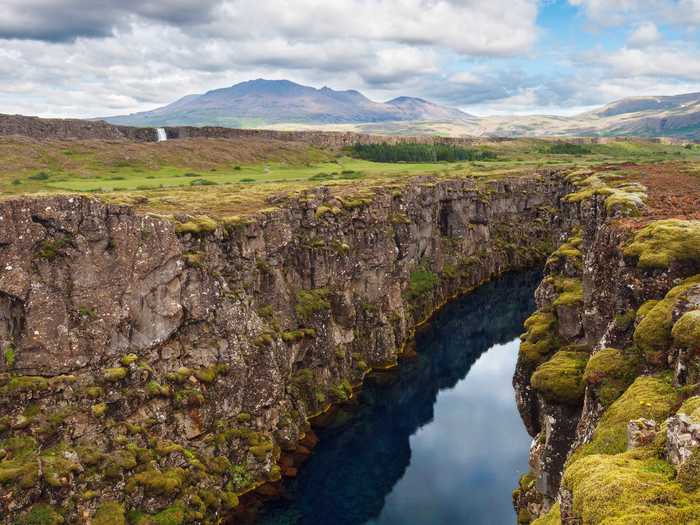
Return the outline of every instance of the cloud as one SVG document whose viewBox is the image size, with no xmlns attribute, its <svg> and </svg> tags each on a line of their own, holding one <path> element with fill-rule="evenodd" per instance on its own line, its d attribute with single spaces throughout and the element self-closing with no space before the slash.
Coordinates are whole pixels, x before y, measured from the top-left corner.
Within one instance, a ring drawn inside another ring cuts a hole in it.
<svg viewBox="0 0 700 525">
<path fill-rule="evenodd" d="M 590 22 L 596 26 L 603 27 L 619 26 L 630 23 L 639 24 L 649 20 L 654 20 L 658 23 L 669 24 L 680 26 L 695 26 L 700 25 L 700 0 L 568 0 L 569 4 L 580 8 Z"/>
<path fill-rule="evenodd" d="M 210 38 L 256 41 L 271 35 L 293 42 L 307 42 L 330 38 L 363 39 L 412 45 L 439 46 L 462 54 L 491 56 L 520 54 L 534 43 L 536 35 L 537 0 L 492 0 L 489 4 L 475 0 L 347 0 L 295 0 L 292 6 L 285 0 L 3 0 L 3 16 L 0 20 L 0 38 L 67 42 L 82 37 L 107 37 L 137 20 L 166 24 Z"/>
<path fill-rule="evenodd" d="M 630 36 L 628 40 L 628 45 L 631 47 L 644 47 L 659 42 L 661 39 L 661 35 L 656 25 L 651 22 L 645 22 L 638 26 Z"/>
<path fill-rule="evenodd" d="M 61 42 L 72 41 L 79 37 L 105 37 L 111 35 L 116 28 L 125 26 L 136 17 L 159 22 L 183 26 L 191 26 L 201 24 L 209 19 L 220 0 L 13 0 L 3 0 L 3 15 L 0 19 L 0 38 L 13 39 L 43 40 L 53 42 Z"/>
</svg>

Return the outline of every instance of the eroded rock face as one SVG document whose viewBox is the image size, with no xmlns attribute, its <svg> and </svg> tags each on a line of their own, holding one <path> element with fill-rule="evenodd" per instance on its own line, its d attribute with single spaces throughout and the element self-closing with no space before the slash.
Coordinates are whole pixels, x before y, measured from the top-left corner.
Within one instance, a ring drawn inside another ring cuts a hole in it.
<svg viewBox="0 0 700 525">
<path fill-rule="evenodd" d="M 401 191 L 379 190 L 368 200 L 342 202 L 323 188 L 294 199 L 279 198 L 278 209 L 205 232 L 177 234 L 171 222 L 84 198 L 15 199 L 0 203 L 0 342 L 4 355 L 0 369 L 0 438 L 6 444 L 0 470 L 0 511 L 11 520 L 40 503 L 50 504 L 70 522 L 85 521 L 110 500 L 131 511 L 184 513 L 186 521 L 211 522 L 234 513 L 238 495 L 296 470 L 293 458 L 304 456 L 308 417 L 348 398 L 370 368 L 394 364 L 414 327 L 444 301 L 507 270 L 529 267 L 543 260 L 572 222 L 561 210 L 561 197 L 571 189 L 555 172 L 493 181 L 417 179 Z M 97 492 L 68 507 L 69 498 L 91 491 Z"/>
</svg>

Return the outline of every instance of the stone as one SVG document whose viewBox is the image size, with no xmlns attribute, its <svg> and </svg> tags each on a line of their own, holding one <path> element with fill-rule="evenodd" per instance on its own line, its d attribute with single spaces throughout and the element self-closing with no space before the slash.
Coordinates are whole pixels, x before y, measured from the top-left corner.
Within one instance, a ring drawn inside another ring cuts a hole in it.
<svg viewBox="0 0 700 525">
<path fill-rule="evenodd" d="M 629 421 L 627 428 L 627 449 L 629 450 L 648 445 L 654 440 L 658 431 L 658 426 L 655 421 L 643 418 Z"/>
</svg>

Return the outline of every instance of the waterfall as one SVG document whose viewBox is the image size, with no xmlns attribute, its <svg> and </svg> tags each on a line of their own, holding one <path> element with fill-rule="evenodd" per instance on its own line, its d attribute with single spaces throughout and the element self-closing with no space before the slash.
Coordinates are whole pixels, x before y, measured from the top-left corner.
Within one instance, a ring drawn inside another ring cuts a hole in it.
<svg viewBox="0 0 700 525">
<path fill-rule="evenodd" d="M 157 133 L 157 140 L 158 142 L 165 141 L 167 140 L 167 136 L 166 132 L 164 128 L 158 128 L 156 129 Z"/>
</svg>

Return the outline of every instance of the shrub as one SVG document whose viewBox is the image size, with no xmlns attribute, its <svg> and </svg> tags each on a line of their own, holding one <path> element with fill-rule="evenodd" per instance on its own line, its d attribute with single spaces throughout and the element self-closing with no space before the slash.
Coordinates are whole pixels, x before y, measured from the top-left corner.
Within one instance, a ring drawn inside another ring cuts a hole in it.
<svg viewBox="0 0 700 525">
<path fill-rule="evenodd" d="M 48 173 L 42 171 L 35 174 L 29 176 L 28 178 L 32 180 L 41 181 L 49 180 L 50 176 Z"/>
<path fill-rule="evenodd" d="M 315 313 L 330 309 L 331 305 L 328 299 L 329 292 L 325 287 L 313 290 L 300 290 L 297 294 L 297 302 L 295 309 L 297 316 L 304 321 L 308 321 Z"/>
<path fill-rule="evenodd" d="M 410 278 L 406 294 L 407 299 L 411 301 L 417 301 L 433 290 L 439 282 L 439 278 L 438 275 L 428 270 L 422 269 L 418 269 L 410 273 Z"/>
</svg>

